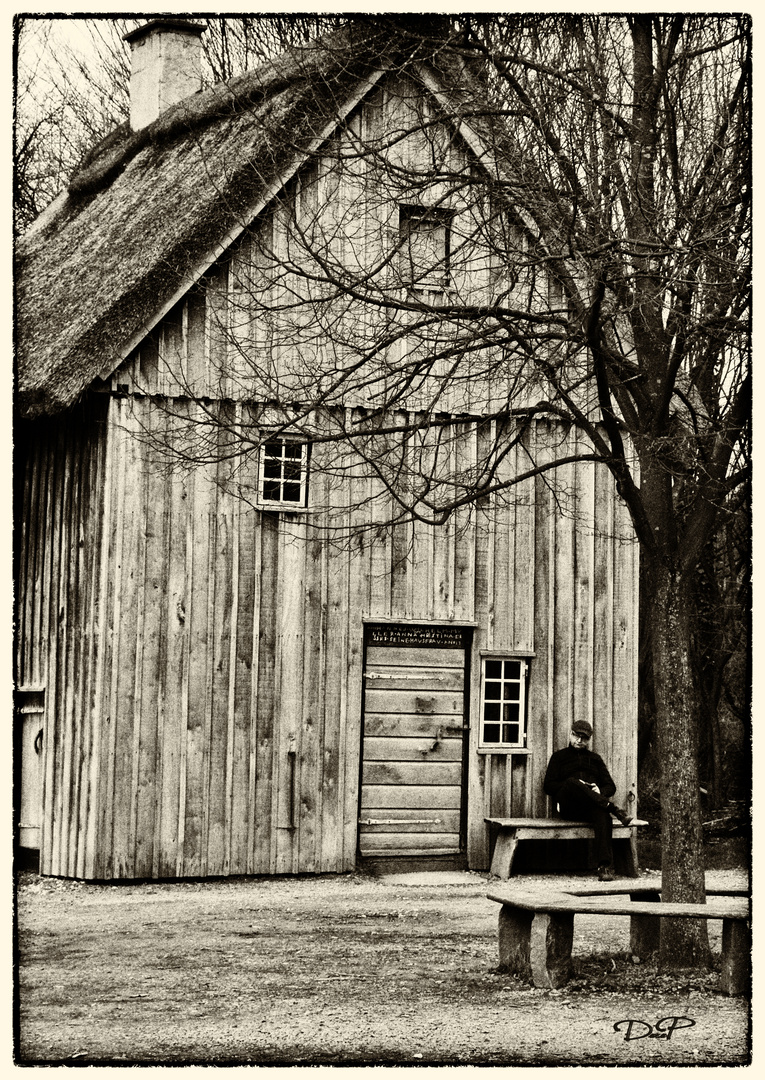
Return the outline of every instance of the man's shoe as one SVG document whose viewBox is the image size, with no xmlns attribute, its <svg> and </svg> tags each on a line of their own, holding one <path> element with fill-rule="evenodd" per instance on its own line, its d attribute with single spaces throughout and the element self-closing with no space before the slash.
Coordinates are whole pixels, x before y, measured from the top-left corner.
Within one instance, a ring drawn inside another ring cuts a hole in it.
<svg viewBox="0 0 765 1080">
<path fill-rule="evenodd" d="M 612 805 L 610 809 L 611 814 L 616 817 L 622 826 L 629 826 L 633 820 L 631 816 L 617 807 Z"/>
<path fill-rule="evenodd" d="M 613 870 L 610 866 L 603 865 L 598 868 L 598 876 L 600 881 L 607 882 L 615 880 L 615 876 Z"/>
</svg>

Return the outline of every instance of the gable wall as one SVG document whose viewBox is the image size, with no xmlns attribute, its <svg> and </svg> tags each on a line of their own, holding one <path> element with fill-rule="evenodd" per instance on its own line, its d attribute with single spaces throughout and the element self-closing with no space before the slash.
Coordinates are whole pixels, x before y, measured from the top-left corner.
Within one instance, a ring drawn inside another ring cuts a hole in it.
<svg viewBox="0 0 765 1080">
<path fill-rule="evenodd" d="M 436 329 L 427 314 L 427 303 L 474 304 L 502 293 L 507 304 L 541 310 L 547 302 L 547 284 L 515 261 L 509 273 L 499 265 L 499 251 L 515 247 L 522 260 L 523 240 L 488 202 L 483 186 L 469 183 L 476 165 L 471 152 L 448 126 L 438 122 L 431 100 L 412 80 L 389 77 L 351 115 L 346 129 L 304 166 L 300 172 L 135 353 L 110 377 L 111 388 L 171 396 L 304 401 L 314 397 L 318 382 L 330 399 L 346 406 L 380 405 L 381 372 L 419 361 L 472 335 L 461 318 Z M 524 394 L 539 395 L 526 373 L 518 386 L 512 382 L 517 373 L 492 345 L 476 358 L 469 349 L 460 359 L 461 379 L 447 378 L 455 358 L 447 356 L 425 366 L 401 400 L 408 407 L 479 413 L 499 407 L 513 388 L 514 405 L 522 405 Z M 451 286 L 447 291 L 407 290 L 402 282 L 398 217 L 400 204 L 435 206 L 451 212 Z M 452 183 L 427 179 L 435 164 L 453 177 Z M 422 310 L 406 313 L 401 304 L 426 304 Z M 378 347 L 382 337 L 391 338 L 381 354 Z M 367 352 L 375 359 L 361 362 Z"/>
</svg>

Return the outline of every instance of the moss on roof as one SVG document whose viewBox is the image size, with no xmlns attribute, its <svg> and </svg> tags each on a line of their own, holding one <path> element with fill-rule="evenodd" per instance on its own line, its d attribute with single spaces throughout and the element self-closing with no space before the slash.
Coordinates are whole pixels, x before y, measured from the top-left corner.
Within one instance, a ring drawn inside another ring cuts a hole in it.
<svg viewBox="0 0 765 1080">
<path fill-rule="evenodd" d="M 16 274 L 17 406 L 28 417 L 56 412 L 73 404 L 98 375 L 119 365 L 129 347 L 174 297 L 205 271 L 225 237 L 249 222 L 270 187 L 303 157 L 314 139 L 342 112 L 373 71 L 413 56 L 421 39 L 394 32 L 383 20 L 360 21 L 307 47 L 294 49 L 254 71 L 184 100 L 143 130 L 133 134 L 126 125 L 116 130 L 92 153 L 70 184 L 66 197 L 52 206 L 18 245 Z"/>
</svg>

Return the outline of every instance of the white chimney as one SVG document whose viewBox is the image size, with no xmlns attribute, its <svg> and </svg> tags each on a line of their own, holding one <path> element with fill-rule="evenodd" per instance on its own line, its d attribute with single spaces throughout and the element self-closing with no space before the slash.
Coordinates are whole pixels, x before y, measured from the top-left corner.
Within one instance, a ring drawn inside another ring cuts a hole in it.
<svg viewBox="0 0 765 1080">
<path fill-rule="evenodd" d="M 131 46 L 130 116 L 131 130 L 137 131 L 151 123 L 168 108 L 201 89 L 201 37 L 206 27 L 184 19 L 156 18 L 124 36 Z"/>
</svg>

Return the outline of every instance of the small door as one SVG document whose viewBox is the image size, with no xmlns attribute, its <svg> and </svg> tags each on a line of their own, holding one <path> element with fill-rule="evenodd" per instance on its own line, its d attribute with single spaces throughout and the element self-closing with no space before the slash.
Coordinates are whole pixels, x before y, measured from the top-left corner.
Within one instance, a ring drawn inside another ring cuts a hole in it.
<svg viewBox="0 0 765 1080">
<path fill-rule="evenodd" d="M 44 709 L 44 691 L 39 688 L 23 688 L 17 692 L 17 739 L 16 748 L 19 785 L 17 808 L 18 843 L 20 847 L 39 850 L 42 806 L 42 756 Z"/>
<path fill-rule="evenodd" d="M 402 855 L 423 856 L 459 853 L 461 847 L 463 791 L 463 744 L 465 721 L 465 676 L 466 648 L 461 628 L 402 627 L 385 629 L 369 636 L 366 650 L 362 774 L 359 823 L 359 848 L 362 856 Z"/>
</svg>

